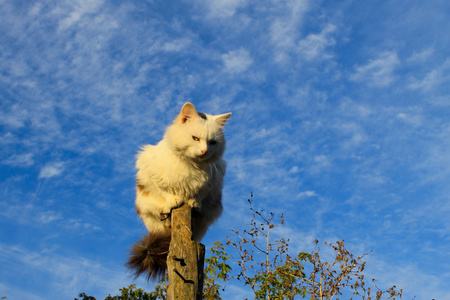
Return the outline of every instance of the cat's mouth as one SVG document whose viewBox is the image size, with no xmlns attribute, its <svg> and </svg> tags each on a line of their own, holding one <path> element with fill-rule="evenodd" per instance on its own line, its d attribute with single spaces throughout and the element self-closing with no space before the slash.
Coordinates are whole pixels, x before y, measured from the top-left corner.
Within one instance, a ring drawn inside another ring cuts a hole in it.
<svg viewBox="0 0 450 300">
<path fill-rule="evenodd" d="M 199 155 L 195 157 L 195 160 L 202 163 L 208 163 L 213 161 L 214 160 L 214 156 L 212 155 L 204 154 L 206 155 Z"/>
</svg>

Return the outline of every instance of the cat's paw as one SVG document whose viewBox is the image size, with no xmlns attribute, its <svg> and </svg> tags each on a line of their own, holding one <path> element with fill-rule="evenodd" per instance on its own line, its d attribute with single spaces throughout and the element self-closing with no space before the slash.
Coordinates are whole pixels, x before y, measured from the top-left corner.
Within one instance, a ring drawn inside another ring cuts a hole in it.
<svg viewBox="0 0 450 300">
<path fill-rule="evenodd" d="M 177 196 L 170 197 L 172 198 L 167 199 L 165 208 L 163 210 L 163 214 L 170 214 L 173 208 L 174 209 L 180 207 L 185 202 L 181 197 Z"/>
<path fill-rule="evenodd" d="M 198 201 L 195 199 L 189 199 L 187 202 L 187 203 L 190 207 L 199 209 L 200 208 L 200 204 L 199 201 Z"/>
</svg>

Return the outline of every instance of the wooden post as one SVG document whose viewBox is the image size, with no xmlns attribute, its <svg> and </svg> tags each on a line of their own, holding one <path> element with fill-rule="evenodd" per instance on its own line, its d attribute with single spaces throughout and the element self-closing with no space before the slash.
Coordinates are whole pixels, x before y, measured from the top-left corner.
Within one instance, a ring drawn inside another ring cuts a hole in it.
<svg viewBox="0 0 450 300">
<path fill-rule="evenodd" d="M 167 267 L 169 280 L 169 284 L 167 294 L 169 300 L 182 299 L 202 299 L 203 281 L 203 274 L 205 251 L 205 245 L 192 241 L 191 219 L 192 213 L 192 209 L 189 205 L 185 204 L 179 208 L 172 210 L 171 214 L 172 230 L 172 236 L 167 261 Z"/>
</svg>

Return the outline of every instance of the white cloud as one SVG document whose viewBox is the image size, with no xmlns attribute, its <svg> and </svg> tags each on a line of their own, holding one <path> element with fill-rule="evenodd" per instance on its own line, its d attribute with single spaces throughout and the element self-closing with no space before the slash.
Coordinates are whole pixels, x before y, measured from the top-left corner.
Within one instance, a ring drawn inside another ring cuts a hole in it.
<svg viewBox="0 0 450 300">
<path fill-rule="evenodd" d="M 79 0 L 75 1 L 68 1 L 54 9 L 53 13 L 62 15 L 65 17 L 59 21 L 59 30 L 64 30 L 69 28 L 77 23 L 82 19 L 84 15 L 94 13 L 99 10 L 104 1 L 105 0 Z"/>
<path fill-rule="evenodd" d="M 416 126 L 421 126 L 423 122 L 423 117 L 417 112 L 401 112 L 397 114 L 397 118 L 411 125 Z"/>
<path fill-rule="evenodd" d="M 29 114 L 27 110 L 17 104 L 13 104 L 8 110 L 3 110 L 3 108 L 0 112 L 0 124 L 3 124 L 9 126 L 13 128 L 19 128 L 24 126 L 24 122 L 29 118 Z"/>
<path fill-rule="evenodd" d="M 325 52 L 326 48 L 335 44 L 336 42 L 330 35 L 336 30 L 336 26 L 332 24 L 328 24 L 319 34 L 312 34 L 308 35 L 305 39 L 300 40 L 298 44 L 298 49 L 301 56 L 307 60 L 311 60 L 317 58 L 322 59 L 330 58 L 333 57 Z"/>
<path fill-rule="evenodd" d="M 253 61 L 252 57 L 248 51 L 242 48 L 241 49 L 233 51 L 228 52 L 227 54 L 223 54 L 222 57 L 223 62 L 225 67 L 225 70 L 230 73 L 241 73 L 245 71 L 252 65 Z"/>
<path fill-rule="evenodd" d="M 98 262 L 79 256 L 63 256 L 52 251 L 38 251 L 29 249 L 19 246 L 13 246 L 0 244 L 0 259 L 2 262 L 2 271 L 8 275 L 18 277 L 17 268 L 27 270 L 28 276 L 27 281 L 30 285 L 39 282 L 43 290 L 49 293 L 45 299 L 53 298 L 66 299 L 75 297 L 81 292 L 89 293 L 94 290 L 105 295 L 116 292 L 121 288 L 134 281 L 127 274 L 124 267 L 103 265 Z M 10 288 L 8 298 L 17 295 L 24 294 L 21 290 Z M 47 280 L 43 280 L 39 277 L 47 278 Z"/>
<path fill-rule="evenodd" d="M 277 19 L 272 22 L 270 30 L 271 39 L 273 44 L 277 47 L 281 48 L 285 48 L 290 47 L 294 45 L 295 36 L 293 32 L 294 30 L 294 26 L 293 26 L 288 22 L 281 19 Z"/>
<path fill-rule="evenodd" d="M 372 59 L 367 63 L 363 65 L 355 66 L 355 72 L 350 76 L 350 80 L 361 82 L 365 83 L 370 86 L 381 87 L 385 87 L 390 85 L 395 79 L 394 73 L 395 69 L 400 63 L 396 53 L 388 51 L 382 53 L 378 55 L 378 58 Z"/>
<path fill-rule="evenodd" d="M 60 162 L 55 162 L 57 163 L 52 163 L 48 164 L 41 169 L 39 174 L 39 178 L 51 178 L 59 175 L 63 172 L 64 168 L 64 163 Z"/>
<path fill-rule="evenodd" d="M 414 167 L 422 171 L 425 171 L 427 175 L 422 177 L 422 184 L 435 183 L 439 183 L 445 186 L 445 192 L 442 194 L 448 194 L 449 189 L 448 180 L 450 176 L 450 138 L 449 140 L 450 132 L 450 126 L 448 125 L 437 131 L 433 135 L 434 142 L 426 144 L 427 156 L 425 160 L 416 163 Z"/>
<path fill-rule="evenodd" d="M 43 5 L 42 3 L 35 3 L 34 6 L 33 6 L 29 9 L 28 14 L 30 17 L 34 17 L 39 16 L 40 12 L 41 13 Z"/>
<path fill-rule="evenodd" d="M 323 154 L 318 154 L 320 155 L 315 155 L 312 159 L 310 167 L 309 166 L 309 171 L 314 174 L 321 173 L 319 172 L 325 171 L 326 173 L 326 169 L 330 168 L 332 164 L 332 158 L 328 156 Z"/>
<path fill-rule="evenodd" d="M 367 263 L 365 271 L 367 277 L 377 279 L 378 285 L 385 288 L 396 285 L 398 289 L 403 289 L 403 299 L 450 299 L 448 292 L 448 281 L 450 276 L 449 272 L 437 275 L 432 272 L 426 271 L 415 262 L 411 262 L 407 263 L 398 261 L 392 262 L 376 253 L 372 253 L 365 258 Z"/>
<path fill-rule="evenodd" d="M 13 166 L 18 167 L 28 167 L 34 164 L 33 155 L 33 153 L 28 153 L 24 154 L 14 154 L 2 161 L 2 163 Z"/>
<path fill-rule="evenodd" d="M 363 128 L 359 124 L 355 122 L 351 122 L 342 120 L 336 123 L 335 128 L 339 134 L 343 136 L 342 145 L 343 149 L 348 150 L 352 150 L 356 147 L 360 146 L 364 142 L 368 140 L 367 134 Z"/>
<path fill-rule="evenodd" d="M 448 84 L 450 83 L 450 59 L 446 59 L 444 63 L 431 71 L 425 75 L 422 79 L 413 79 L 409 86 L 412 90 L 421 90 L 424 92 L 429 92 L 437 88 L 445 83 Z"/>
<path fill-rule="evenodd" d="M 291 51 L 296 48 L 296 42 L 300 35 L 300 30 L 304 15 L 310 7 L 308 0 L 304 0 L 300 1 L 296 0 L 292 0 L 288 1 L 274 1 L 272 7 L 266 8 L 274 13 L 270 16 L 270 24 L 269 31 L 270 41 L 274 48 L 274 57 L 276 62 L 283 63 L 289 61 Z"/>
<path fill-rule="evenodd" d="M 450 106 L 450 94 L 448 95 L 441 95 L 437 96 L 427 97 L 428 98 L 425 100 L 434 105 L 443 107 Z"/>
<path fill-rule="evenodd" d="M 303 198 L 304 197 L 306 198 L 313 197 L 317 196 L 317 193 L 314 191 L 308 191 L 310 190 L 302 192 L 299 194 L 299 198 Z"/>
<path fill-rule="evenodd" d="M 246 5 L 247 4 L 247 0 L 208 0 L 210 1 L 205 1 L 208 6 L 208 16 L 211 18 L 218 18 L 223 19 L 231 17 L 236 13 L 237 9 Z"/>
<path fill-rule="evenodd" d="M 29 203 L 28 204 L 22 203 L 20 205 L 12 203 L 5 203 L 0 203 L 1 210 L 0 215 L 4 218 L 12 219 L 18 224 L 24 224 L 29 225 L 31 224 L 36 227 L 36 225 L 45 225 L 63 219 L 63 217 L 61 213 L 52 210 L 46 209 L 41 206 Z"/>
<path fill-rule="evenodd" d="M 297 174 L 300 170 L 298 166 L 293 166 L 288 172 L 288 174 Z"/>
<path fill-rule="evenodd" d="M 170 41 L 166 42 L 163 46 L 162 49 L 169 52 L 179 52 L 187 48 L 192 42 L 190 39 L 186 38 L 180 38 L 182 39 L 177 39 Z"/>
<path fill-rule="evenodd" d="M 68 229 L 77 231 L 78 232 L 87 232 L 91 233 L 95 231 L 101 231 L 104 229 L 100 227 L 91 222 L 89 222 L 93 220 L 79 219 L 70 218 L 72 219 L 68 219 L 64 220 L 66 221 L 63 226 Z M 111 206 L 108 207 L 111 209 Z"/>
<path fill-rule="evenodd" d="M 432 46 L 421 51 L 414 51 L 411 56 L 407 59 L 410 62 L 424 62 L 428 60 L 434 53 L 434 49 Z"/>
</svg>

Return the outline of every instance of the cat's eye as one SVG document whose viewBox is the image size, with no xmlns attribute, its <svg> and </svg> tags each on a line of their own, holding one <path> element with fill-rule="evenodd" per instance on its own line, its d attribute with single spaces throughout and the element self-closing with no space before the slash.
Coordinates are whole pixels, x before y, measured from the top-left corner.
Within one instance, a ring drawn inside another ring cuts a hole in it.
<svg viewBox="0 0 450 300">
<path fill-rule="evenodd" d="M 209 141 L 210 146 L 211 145 L 214 145 L 218 142 L 214 140 L 210 140 L 212 141 Z"/>
<path fill-rule="evenodd" d="M 194 141 L 198 141 L 201 139 L 195 136 L 192 136 L 192 137 Z"/>
</svg>

